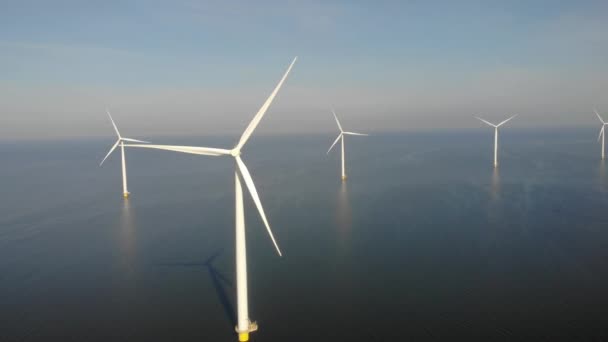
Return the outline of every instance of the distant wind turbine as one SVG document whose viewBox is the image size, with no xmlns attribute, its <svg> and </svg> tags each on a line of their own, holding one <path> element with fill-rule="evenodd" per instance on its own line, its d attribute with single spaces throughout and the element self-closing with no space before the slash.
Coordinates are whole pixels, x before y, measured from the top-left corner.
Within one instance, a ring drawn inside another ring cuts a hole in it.
<svg viewBox="0 0 608 342">
<path fill-rule="evenodd" d="M 120 134 L 119 130 L 114 122 L 108 109 L 105 109 L 110 119 L 118 138 L 116 142 L 112 147 L 108 153 L 101 162 L 100 167 L 104 162 L 116 148 L 116 147 L 120 146 L 121 150 L 122 166 L 123 190 L 123 197 L 128 198 L 130 194 L 127 189 L 127 179 L 126 168 L 125 153 L 124 146 L 125 148 L 124 142 L 130 142 L 147 143 L 149 142 L 133 139 L 127 138 L 123 138 Z"/>
<path fill-rule="evenodd" d="M 597 116 L 602 123 L 602 127 L 599 134 L 598 139 L 598 143 L 600 138 L 602 139 L 601 143 L 602 147 L 601 154 L 602 159 L 605 159 L 605 126 L 608 125 L 608 123 L 603 120 L 603 119 L 597 111 L 597 110 L 594 109 L 594 111 Z"/>
<path fill-rule="evenodd" d="M 479 117 L 475 117 L 485 123 L 495 128 L 494 143 L 494 167 L 497 167 L 498 163 L 498 128 L 512 119 L 518 115 L 516 114 L 509 118 L 496 125 L 489 122 Z"/>
<path fill-rule="evenodd" d="M 332 109 L 333 114 L 339 129 L 340 133 L 336 139 L 327 152 L 327 155 L 331 151 L 338 141 L 341 140 L 341 178 L 344 182 L 347 178 L 345 171 L 345 150 L 344 135 L 367 136 L 368 134 L 357 133 L 353 132 L 343 131 L 342 127 L 336 115 L 334 110 Z"/>
<path fill-rule="evenodd" d="M 244 180 L 264 224 L 278 254 L 282 256 L 281 252 L 270 228 L 257 191 L 249 171 L 241 159 L 241 151 L 269 107 L 288 75 L 297 59 L 297 56 L 291 63 L 276 87 L 254 117 L 242 135 L 236 146 L 232 150 L 215 148 L 184 146 L 160 145 L 150 145 L 130 144 L 124 146 L 166 150 L 199 155 L 214 156 L 231 156 L 235 158 L 235 235 L 237 298 L 237 325 L 235 329 L 239 337 L 239 341 L 248 341 L 250 332 L 258 330 L 257 323 L 250 321 L 248 309 L 247 272 L 245 224 L 244 218 L 243 195 L 240 177 Z"/>
</svg>

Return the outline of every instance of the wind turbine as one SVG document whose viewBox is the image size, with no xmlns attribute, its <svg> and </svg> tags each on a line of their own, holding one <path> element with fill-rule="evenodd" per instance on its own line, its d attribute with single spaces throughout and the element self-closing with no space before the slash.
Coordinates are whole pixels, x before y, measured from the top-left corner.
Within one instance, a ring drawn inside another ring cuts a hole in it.
<svg viewBox="0 0 608 342">
<path fill-rule="evenodd" d="M 498 159 L 497 161 L 498 155 L 498 128 L 518 115 L 516 114 L 509 118 L 496 125 L 489 122 L 481 118 L 477 117 L 476 118 L 485 123 L 495 128 L 494 143 L 494 167 L 497 167 L 498 163 Z"/>
<path fill-rule="evenodd" d="M 242 135 L 236 146 L 232 150 L 214 148 L 185 146 L 128 144 L 124 146 L 166 150 L 199 155 L 214 156 L 231 156 L 235 158 L 235 235 L 237 298 L 237 325 L 235 329 L 238 334 L 239 341 L 248 341 L 250 332 L 256 331 L 258 327 L 256 322 L 251 322 L 249 318 L 248 307 L 247 274 L 245 225 L 244 217 L 243 194 L 241 183 L 241 176 L 248 189 L 277 252 L 282 257 L 281 252 L 270 228 L 257 191 L 251 176 L 246 166 L 240 157 L 242 149 L 259 123 L 275 97 L 288 75 L 297 59 L 297 56 L 293 60 L 275 88 L 254 117 Z"/>
<path fill-rule="evenodd" d="M 344 182 L 347 178 L 345 171 L 345 150 L 344 135 L 367 136 L 368 134 L 357 133 L 353 132 L 343 131 L 342 127 L 336 115 L 334 110 L 332 109 L 333 114 L 339 129 L 340 133 L 336 139 L 327 152 L 328 155 L 329 153 L 339 140 L 341 140 L 341 178 Z"/>
<path fill-rule="evenodd" d="M 602 147 L 601 153 L 602 159 L 605 159 L 605 126 L 608 125 L 608 123 L 604 121 L 597 111 L 597 110 L 594 109 L 595 114 L 597 115 L 599 119 L 602 123 L 602 127 L 599 134 L 598 139 L 598 143 L 600 138 L 602 139 L 601 143 Z"/>
<path fill-rule="evenodd" d="M 118 139 L 104 158 L 101 162 L 100 167 L 104 162 L 119 145 L 121 149 L 122 167 L 123 189 L 123 197 L 128 198 L 130 193 L 128 192 L 127 187 L 126 163 L 125 158 L 125 152 L 124 148 L 125 146 L 124 142 L 129 142 L 148 143 L 147 141 L 143 141 L 134 139 L 127 138 L 123 138 L 120 134 L 119 130 L 114 122 L 108 109 L 105 109 L 110 119 L 116 133 L 118 137 Z"/>
</svg>

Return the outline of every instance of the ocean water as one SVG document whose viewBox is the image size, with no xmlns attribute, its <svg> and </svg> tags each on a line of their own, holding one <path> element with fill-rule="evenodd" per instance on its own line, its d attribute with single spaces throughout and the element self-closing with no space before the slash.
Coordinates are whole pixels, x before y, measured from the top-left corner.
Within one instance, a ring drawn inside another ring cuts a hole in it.
<svg viewBox="0 0 608 342">
<path fill-rule="evenodd" d="M 252 137 L 242 156 L 254 179 L 273 230 L 285 256 L 278 257 L 248 194 L 245 198 L 249 283 L 250 315 L 261 329 L 251 335 L 251 341 L 540 340 L 600 340 L 608 337 L 608 170 L 595 139 L 597 132 L 593 128 L 566 130 L 501 130 L 499 169 L 492 168 L 493 131 L 483 130 L 346 137 L 347 183 L 339 180 L 339 150 L 324 154 L 335 136 Z M 235 341 L 234 224 L 234 163 L 232 158 L 195 156 L 163 151 L 127 149 L 130 199 L 122 200 L 119 152 L 99 168 L 98 164 L 114 141 L 112 137 L 100 140 L 0 143 L 0 341 Z M 156 138 L 154 142 L 230 148 L 237 137 L 195 137 L 191 138 Z"/>
</svg>

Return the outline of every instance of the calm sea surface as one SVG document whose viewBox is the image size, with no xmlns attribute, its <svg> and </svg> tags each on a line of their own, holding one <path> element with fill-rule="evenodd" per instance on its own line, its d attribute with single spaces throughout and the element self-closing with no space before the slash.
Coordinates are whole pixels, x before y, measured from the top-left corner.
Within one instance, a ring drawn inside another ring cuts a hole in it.
<svg viewBox="0 0 608 342">
<path fill-rule="evenodd" d="M 251 335 L 253 341 L 290 341 L 553 340 L 559 337 L 575 340 L 608 339 L 608 166 L 601 162 L 596 130 L 523 131 L 504 129 L 500 135 L 499 170 L 492 169 L 492 130 L 346 137 L 348 182 L 339 180 L 339 150 L 325 154 L 334 136 L 286 137 L 253 137 L 242 155 L 251 172 L 284 257 L 278 258 L 248 194 L 245 195 L 251 319 L 257 321 L 261 330 Z M 194 156 L 163 151 L 127 149 L 130 200 L 122 200 L 119 152 L 99 168 L 98 164 L 114 141 L 112 136 L 108 140 L 6 143 L 0 146 L 0 341 L 235 341 L 234 224 L 234 163 L 232 158 Z M 154 142 L 231 148 L 237 138 L 157 138 Z"/>
</svg>

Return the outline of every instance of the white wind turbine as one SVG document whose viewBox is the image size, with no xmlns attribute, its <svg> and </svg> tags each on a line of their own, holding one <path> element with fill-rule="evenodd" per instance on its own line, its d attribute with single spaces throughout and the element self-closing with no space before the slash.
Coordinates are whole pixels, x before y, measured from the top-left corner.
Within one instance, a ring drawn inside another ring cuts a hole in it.
<svg viewBox="0 0 608 342">
<path fill-rule="evenodd" d="M 518 115 L 516 114 L 509 118 L 496 125 L 489 122 L 481 118 L 477 117 L 476 118 L 485 123 L 495 128 L 494 143 L 494 167 L 497 167 L 498 163 L 498 128 Z"/>
<path fill-rule="evenodd" d="M 336 139 L 327 152 L 327 154 L 329 153 L 339 140 L 341 140 L 341 178 L 344 182 L 347 178 L 345 171 L 345 150 L 344 135 L 367 136 L 369 135 L 367 134 L 343 131 L 342 127 L 333 109 L 331 109 L 339 129 L 340 133 Z"/>
<path fill-rule="evenodd" d="M 603 120 L 603 119 L 597 111 L 598 110 L 594 110 L 595 114 L 597 115 L 599 119 L 602 123 L 602 127 L 599 134 L 598 139 L 598 143 L 600 138 L 602 139 L 601 143 L 602 147 L 601 154 L 602 159 L 605 159 L 605 126 L 608 125 L 608 123 Z"/>
<path fill-rule="evenodd" d="M 243 194 L 240 177 L 244 180 L 264 224 L 278 254 L 282 256 L 281 252 L 270 228 L 257 191 L 251 176 L 246 166 L 241 159 L 241 151 L 269 107 L 284 82 L 297 59 L 297 56 L 291 63 L 276 87 L 254 117 L 242 135 L 236 146 L 232 150 L 215 148 L 165 145 L 150 145 L 130 144 L 125 146 L 166 150 L 199 155 L 216 156 L 231 156 L 235 158 L 236 165 L 235 176 L 235 234 L 237 301 L 237 325 L 235 329 L 239 337 L 239 341 L 248 341 L 249 333 L 257 330 L 257 323 L 250 321 L 248 310 L 247 271 L 245 226 L 243 202 Z"/>
<path fill-rule="evenodd" d="M 128 199 L 129 193 L 127 189 L 126 161 L 125 160 L 125 152 L 124 148 L 125 146 L 124 142 L 132 142 L 147 143 L 149 142 L 133 139 L 127 138 L 123 138 L 120 134 L 118 129 L 111 116 L 110 112 L 106 108 L 106 111 L 110 119 L 116 133 L 118 137 L 118 139 L 104 158 L 101 162 L 100 167 L 109 156 L 116 148 L 116 147 L 120 146 L 121 150 L 122 166 L 123 190 L 123 197 Z"/>
</svg>

